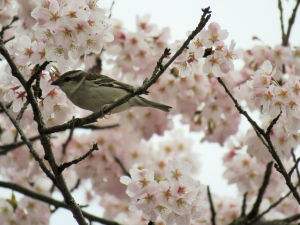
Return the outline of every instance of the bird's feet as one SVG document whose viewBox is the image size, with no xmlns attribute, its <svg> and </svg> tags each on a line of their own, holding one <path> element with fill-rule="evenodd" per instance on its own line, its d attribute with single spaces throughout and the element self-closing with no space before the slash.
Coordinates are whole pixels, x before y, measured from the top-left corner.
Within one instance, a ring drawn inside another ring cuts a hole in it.
<svg viewBox="0 0 300 225">
<path fill-rule="evenodd" d="M 102 118 L 108 119 L 104 116 L 106 115 L 110 115 L 111 113 L 111 111 L 107 113 L 104 112 L 105 108 L 106 108 L 111 104 L 106 104 L 102 106 L 100 110 L 101 115 L 101 119 Z"/>
</svg>

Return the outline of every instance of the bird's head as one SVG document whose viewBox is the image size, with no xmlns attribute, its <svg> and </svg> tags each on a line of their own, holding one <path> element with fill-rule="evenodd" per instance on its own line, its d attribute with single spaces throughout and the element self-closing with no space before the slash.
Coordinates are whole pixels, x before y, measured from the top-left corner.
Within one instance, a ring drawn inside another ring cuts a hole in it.
<svg viewBox="0 0 300 225">
<path fill-rule="evenodd" d="M 58 79 L 51 83 L 51 85 L 55 85 L 60 87 L 62 91 L 63 91 L 68 95 L 72 95 L 84 81 L 88 73 L 85 72 L 80 70 L 72 70 L 74 71 L 69 71 L 60 76 Z"/>
</svg>

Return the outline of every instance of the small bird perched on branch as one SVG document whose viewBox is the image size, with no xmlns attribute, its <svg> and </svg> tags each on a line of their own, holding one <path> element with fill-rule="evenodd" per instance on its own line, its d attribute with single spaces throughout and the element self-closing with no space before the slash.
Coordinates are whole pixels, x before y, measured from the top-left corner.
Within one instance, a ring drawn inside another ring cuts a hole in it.
<svg viewBox="0 0 300 225">
<path fill-rule="evenodd" d="M 117 81 L 107 76 L 91 73 L 86 72 L 79 70 L 74 70 L 65 73 L 56 80 L 50 84 L 52 85 L 56 85 L 60 87 L 63 92 L 65 92 L 70 101 L 77 106 L 83 109 L 89 110 L 94 112 L 98 112 L 102 110 L 106 106 L 110 104 L 123 97 L 134 90 L 134 87 L 128 84 Z M 168 112 L 172 107 L 148 100 L 140 96 L 133 96 L 130 100 L 123 104 L 113 109 L 110 113 L 117 113 L 128 109 L 131 107 L 150 107 L 158 109 L 164 111 Z"/>
</svg>

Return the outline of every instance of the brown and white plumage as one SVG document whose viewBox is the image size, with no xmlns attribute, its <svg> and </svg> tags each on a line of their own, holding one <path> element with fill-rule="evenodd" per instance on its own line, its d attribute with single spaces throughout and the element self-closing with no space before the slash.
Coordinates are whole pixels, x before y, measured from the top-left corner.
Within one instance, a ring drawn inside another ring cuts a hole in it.
<svg viewBox="0 0 300 225">
<path fill-rule="evenodd" d="M 65 73 L 52 83 L 52 85 L 57 85 L 65 92 L 67 96 L 74 104 L 83 109 L 89 110 L 95 112 L 102 110 L 105 105 L 108 105 L 123 97 L 134 90 L 134 87 L 130 85 L 113 79 L 107 76 L 92 73 L 88 73 L 83 71 L 77 70 L 73 70 Z M 162 110 L 168 112 L 172 107 L 151 101 L 150 101 L 140 96 L 135 96 L 125 103 L 113 109 L 111 113 L 117 113 L 125 110 L 131 107 L 150 107 Z M 148 95 L 148 92 L 144 93 Z"/>
</svg>

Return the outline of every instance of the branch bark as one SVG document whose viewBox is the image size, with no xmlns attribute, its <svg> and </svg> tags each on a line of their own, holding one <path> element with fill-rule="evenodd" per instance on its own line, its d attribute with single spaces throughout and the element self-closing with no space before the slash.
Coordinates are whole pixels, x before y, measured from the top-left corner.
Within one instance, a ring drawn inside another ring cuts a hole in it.
<svg viewBox="0 0 300 225">
<path fill-rule="evenodd" d="M 299 205 L 300 205 L 300 196 L 293 184 L 280 158 L 275 150 L 270 138 L 270 136 L 266 134 L 264 130 L 260 127 L 257 124 L 248 114 L 245 110 L 243 110 L 231 93 L 223 81 L 219 76 L 218 78 L 217 78 L 219 82 L 224 88 L 226 92 L 230 97 L 235 104 L 235 106 L 239 112 L 239 113 L 244 115 L 255 130 L 257 134 L 257 136 L 261 139 L 263 143 L 268 149 L 273 158 L 276 162 L 275 167 L 277 171 L 281 173 L 285 180 L 287 185 L 292 192 Z"/>
</svg>

